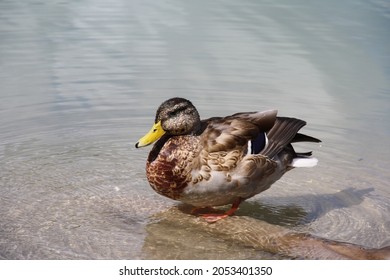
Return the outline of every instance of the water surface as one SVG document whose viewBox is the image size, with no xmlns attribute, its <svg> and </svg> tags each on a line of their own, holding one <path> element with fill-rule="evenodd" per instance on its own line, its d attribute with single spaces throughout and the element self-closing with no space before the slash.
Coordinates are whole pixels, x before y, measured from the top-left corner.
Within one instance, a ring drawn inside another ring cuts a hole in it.
<svg viewBox="0 0 390 280">
<path fill-rule="evenodd" d="M 376 248 L 390 246 L 390 175 L 388 171 L 390 155 L 390 53 L 390 8 L 386 0 L 348 0 L 311 3 L 304 1 L 181 1 L 91 0 L 75 1 L 5 0 L 0 3 L 0 209 L 0 259 L 136 259 L 169 258 L 219 259 L 284 258 L 200 230 L 194 234 L 167 226 L 159 217 L 160 213 L 175 207 L 177 203 L 154 193 L 147 183 L 144 168 L 148 150 L 135 150 L 134 143 L 151 127 L 157 105 L 174 95 L 191 99 L 203 118 L 240 112 L 277 108 L 280 115 L 302 118 L 309 123 L 303 131 L 323 140 L 322 144 L 299 145 L 299 149 L 312 150 L 321 162 L 315 169 L 292 170 L 267 191 L 242 204 L 237 216 L 247 216 L 276 225 L 325 238 Z"/>
</svg>

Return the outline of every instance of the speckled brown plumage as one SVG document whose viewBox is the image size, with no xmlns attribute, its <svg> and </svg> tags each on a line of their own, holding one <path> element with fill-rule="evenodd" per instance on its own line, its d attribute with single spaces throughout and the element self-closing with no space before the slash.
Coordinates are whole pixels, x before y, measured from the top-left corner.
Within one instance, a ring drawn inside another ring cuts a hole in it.
<svg viewBox="0 0 390 280">
<path fill-rule="evenodd" d="M 148 180 L 153 189 L 160 194 L 176 200 L 179 199 L 182 191 L 192 179 L 189 167 L 193 165 L 196 166 L 196 159 L 199 152 L 196 148 L 199 140 L 193 136 L 180 136 L 178 137 L 164 137 L 158 141 L 152 150 L 148 158 L 146 166 Z"/>
</svg>

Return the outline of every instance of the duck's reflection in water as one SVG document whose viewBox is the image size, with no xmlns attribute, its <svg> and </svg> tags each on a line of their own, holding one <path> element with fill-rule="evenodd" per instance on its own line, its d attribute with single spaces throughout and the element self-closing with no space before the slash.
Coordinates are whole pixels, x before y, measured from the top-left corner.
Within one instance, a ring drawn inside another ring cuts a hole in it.
<svg viewBox="0 0 390 280">
<path fill-rule="evenodd" d="M 210 225 L 202 219 L 191 214 L 192 207 L 181 204 L 159 213 L 152 217 L 154 221 L 146 226 L 147 233 L 143 247 L 143 258 L 152 259 L 196 259 L 200 257 L 204 259 L 285 259 L 390 259 L 390 247 L 379 249 L 372 249 L 348 243 L 329 240 L 298 231 L 300 225 L 307 223 L 333 209 L 346 207 L 360 203 L 365 195 L 373 189 L 360 190 L 349 189 L 333 194 L 310 196 L 313 202 L 318 202 L 318 207 L 314 213 L 309 213 L 297 205 L 272 206 L 251 202 L 243 203 L 238 214 Z M 240 255 L 240 249 L 245 248 L 245 256 Z M 252 249 L 252 254 L 248 253 L 248 249 Z"/>
</svg>

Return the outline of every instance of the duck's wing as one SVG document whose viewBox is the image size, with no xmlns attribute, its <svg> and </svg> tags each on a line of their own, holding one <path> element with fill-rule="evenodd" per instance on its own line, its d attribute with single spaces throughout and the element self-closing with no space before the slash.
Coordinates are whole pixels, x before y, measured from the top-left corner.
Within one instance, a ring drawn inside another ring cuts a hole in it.
<svg viewBox="0 0 390 280">
<path fill-rule="evenodd" d="M 302 120 L 294 118 L 281 117 L 277 117 L 275 122 L 271 129 L 267 132 L 268 142 L 267 146 L 259 153 L 272 159 L 284 149 L 288 146 L 294 156 L 296 156 L 295 152 L 290 144 L 294 142 L 322 142 L 318 139 L 313 137 L 298 133 L 301 128 L 306 125 L 306 122 Z M 311 154 L 311 152 L 304 154 L 308 156 Z"/>
<path fill-rule="evenodd" d="M 259 112 L 239 113 L 223 118 L 213 118 L 202 121 L 205 128 L 200 136 L 201 138 L 202 148 L 209 153 L 217 153 L 219 152 L 224 153 L 234 151 L 246 152 L 248 148 L 248 142 L 258 143 L 259 136 L 263 135 L 273 127 L 276 120 L 277 110 L 267 110 L 269 111 Z"/>
</svg>

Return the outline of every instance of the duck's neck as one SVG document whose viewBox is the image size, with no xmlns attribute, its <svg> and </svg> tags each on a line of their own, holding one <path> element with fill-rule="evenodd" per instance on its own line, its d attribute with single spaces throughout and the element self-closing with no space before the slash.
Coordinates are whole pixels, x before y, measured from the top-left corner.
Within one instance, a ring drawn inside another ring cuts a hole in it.
<svg viewBox="0 0 390 280">
<path fill-rule="evenodd" d="M 147 161 L 150 163 L 154 161 L 158 156 L 160 152 L 160 151 L 164 145 L 172 136 L 173 135 L 165 134 L 155 143 L 152 149 L 149 154 Z"/>
</svg>

